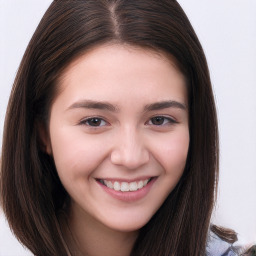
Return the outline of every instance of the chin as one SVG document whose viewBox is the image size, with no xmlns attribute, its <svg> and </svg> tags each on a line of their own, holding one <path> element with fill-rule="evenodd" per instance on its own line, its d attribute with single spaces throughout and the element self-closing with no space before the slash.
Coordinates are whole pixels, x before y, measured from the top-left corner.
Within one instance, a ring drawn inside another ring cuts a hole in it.
<svg viewBox="0 0 256 256">
<path fill-rule="evenodd" d="M 113 222 L 113 219 L 109 222 L 105 224 L 108 227 L 113 230 L 114 230 L 122 232 L 132 232 L 140 230 L 140 229 L 148 223 L 150 219 L 149 217 L 147 218 L 144 216 L 140 217 L 134 218 L 136 217 L 131 217 L 128 219 L 116 220 L 118 221 Z"/>
</svg>

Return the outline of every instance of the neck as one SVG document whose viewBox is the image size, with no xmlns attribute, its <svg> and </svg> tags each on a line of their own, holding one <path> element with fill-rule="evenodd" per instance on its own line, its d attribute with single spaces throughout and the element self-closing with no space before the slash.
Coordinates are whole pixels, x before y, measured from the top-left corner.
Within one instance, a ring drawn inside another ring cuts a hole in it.
<svg viewBox="0 0 256 256">
<path fill-rule="evenodd" d="M 67 227 L 65 230 L 67 241 L 73 256 L 100 256 L 104 255 L 119 256 L 129 256 L 139 232 L 137 231 L 124 232 L 120 231 L 111 229 L 100 223 L 95 219 L 81 210 L 71 210 L 69 214 L 68 218 L 66 222 Z"/>
</svg>

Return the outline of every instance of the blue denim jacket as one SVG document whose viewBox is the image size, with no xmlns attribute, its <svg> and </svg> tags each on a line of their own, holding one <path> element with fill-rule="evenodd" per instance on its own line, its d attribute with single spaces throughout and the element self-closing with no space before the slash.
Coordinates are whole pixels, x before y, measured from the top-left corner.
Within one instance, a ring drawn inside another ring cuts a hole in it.
<svg viewBox="0 0 256 256">
<path fill-rule="evenodd" d="M 241 252 L 241 247 L 234 246 L 234 245 L 223 240 L 214 233 L 211 230 L 209 233 L 206 251 L 206 256 L 239 256 Z"/>
</svg>

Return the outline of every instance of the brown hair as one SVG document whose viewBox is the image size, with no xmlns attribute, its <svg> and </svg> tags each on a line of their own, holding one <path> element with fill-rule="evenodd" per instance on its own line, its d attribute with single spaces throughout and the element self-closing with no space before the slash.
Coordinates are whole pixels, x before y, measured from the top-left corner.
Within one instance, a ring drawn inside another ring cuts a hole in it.
<svg viewBox="0 0 256 256">
<path fill-rule="evenodd" d="M 220 238 L 224 241 L 225 241 L 231 244 L 235 243 L 238 239 L 237 237 L 237 233 L 234 230 L 222 227 L 221 226 L 211 225 L 211 231 L 217 235 Z"/>
<path fill-rule="evenodd" d="M 19 68 L 10 98 L 5 122 L 1 170 L 1 202 L 10 226 L 17 238 L 37 256 L 56 255 L 64 256 L 68 254 L 59 228 L 58 213 L 68 197 L 57 175 L 53 159 L 41 150 L 37 126 L 38 120 L 46 123 L 50 106 L 57 92 L 56 83 L 65 67 L 90 48 L 109 42 L 128 44 L 163 52 L 175 58 L 187 80 L 189 96 L 190 143 L 187 161 L 184 173 L 176 187 L 147 225 L 142 228 L 131 255 L 161 255 L 204 255 L 206 241 L 214 199 L 214 195 L 218 174 L 218 137 L 216 111 L 207 64 L 203 50 L 189 21 L 179 4 L 174 0 L 59 0 L 52 3 L 42 19 L 28 46 Z"/>
</svg>

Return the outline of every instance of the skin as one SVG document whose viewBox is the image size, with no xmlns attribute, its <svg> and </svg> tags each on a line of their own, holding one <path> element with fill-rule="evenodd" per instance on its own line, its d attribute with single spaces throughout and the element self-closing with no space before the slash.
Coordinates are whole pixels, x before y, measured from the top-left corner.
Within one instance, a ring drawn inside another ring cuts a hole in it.
<svg viewBox="0 0 256 256">
<path fill-rule="evenodd" d="M 68 218 L 71 232 L 82 255 L 129 255 L 140 228 L 145 225 L 159 208 L 178 182 L 184 170 L 189 146 L 189 137 L 187 99 L 187 92 L 185 79 L 172 60 L 159 53 L 126 45 L 107 44 L 90 50 L 71 64 L 64 72 L 58 84 L 60 90 L 51 107 L 48 136 L 44 138 L 47 153 L 53 156 L 60 179 L 71 198 L 70 210 Z M 97 180 L 106 179 L 127 181 L 138 180 L 146 177 L 154 177 L 154 181 L 146 195 L 137 200 L 124 201 L 113 197 L 104 190 Z M 95 104 L 91 102 L 100 102 L 109 105 Z"/>
</svg>

